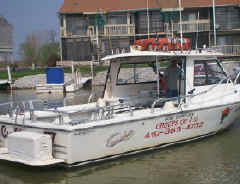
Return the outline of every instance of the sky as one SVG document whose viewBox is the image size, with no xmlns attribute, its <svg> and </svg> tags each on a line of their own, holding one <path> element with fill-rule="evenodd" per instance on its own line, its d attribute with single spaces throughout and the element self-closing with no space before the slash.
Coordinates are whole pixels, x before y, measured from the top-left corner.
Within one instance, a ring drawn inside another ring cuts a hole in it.
<svg viewBox="0 0 240 184">
<path fill-rule="evenodd" d="M 4 16 L 7 19 L 9 23 L 13 25 L 13 35 L 14 53 L 15 57 L 18 57 L 18 48 L 21 43 L 23 43 L 27 35 L 35 31 L 48 30 L 54 30 L 59 32 L 59 26 L 58 11 L 62 4 L 64 0 L 0 0 L 0 16 Z"/>
</svg>

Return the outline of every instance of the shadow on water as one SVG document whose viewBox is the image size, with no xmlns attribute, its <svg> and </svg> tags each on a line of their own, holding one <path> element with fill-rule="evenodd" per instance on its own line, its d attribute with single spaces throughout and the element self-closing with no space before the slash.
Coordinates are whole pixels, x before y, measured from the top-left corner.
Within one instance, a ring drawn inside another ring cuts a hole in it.
<svg viewBox="0 0 240 184">
<path fill-rule="evenodd" d="M 130 156 L 110 161 L 78 167 L 70 168 L 57 167 L 41 168 L 33 168 L 12 163 L 4 162 L 0 161 L 0 184 L 59 184 L 87 184 L 91 183 L 118 184 L 122 183 L 141 184 L 157 184 L 161 183 L 168 184 L 182 183 L 195 184 L 211 184 L 215 183 L 220 184 L 231 184 L 240 183 L 239 175 L 240 171 L 240 147 L 238 146 L 240 131 L 240 118 L 228 129 L 218 134 L 198 141 L 188 143 Z M 91 93 L 87 90 L 85 95 L 84 90 L 81 94 L 85 98 Z M 73 98 L 70 104 L 77 101 Z M 51 97 L 41 97 L 42 98 L 47 98 L 51 99 Z"/>
</svg>

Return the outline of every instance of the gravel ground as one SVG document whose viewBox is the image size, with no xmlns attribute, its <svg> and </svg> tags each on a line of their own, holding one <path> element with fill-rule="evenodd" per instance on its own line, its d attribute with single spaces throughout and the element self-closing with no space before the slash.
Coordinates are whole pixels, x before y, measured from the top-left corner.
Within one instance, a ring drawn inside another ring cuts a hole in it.
<svg viewBox="0 0 240 184">
<path fill-rule="evenodd" d="M 13 87 L 17 89 L 33 89 L 35 88 L 37 84 L 45 84 L 46 82 L 46 74 L 39 74 L 37 75 L 27 76 L 20 78 L 16 80 L 15 81 Z M 100 72 L 94 77 L 93 84 L 93 85 L 100 86 L 105 84 L 106 74 L 106 72 Z M 72 80 L 72 74 L 64 74 L 64 81 L 67 82 L 71 80 Z"/>
<path fill-rule="evenodd" d="M 17 89 L 33 89 L 38 84 L 45 84 L 46 82 L 46 74 L 39 74 L 37 75 L 27 76 L 20 78 L 15 81 L 14 86 Z M 105 72 L 98 72 L 94 78 L 93 83 L 94 86 L 102 86 L 105 84 L 107 71 L 103 71 Z M 130 69 L 124 69 L 124 78 L 129 79 L 131 76 L 132 70 Z M 72 74 L 65 74 L 64 77 L 64 81 L 67 82 L 71 80 L 72 80 Z M 143 70 L 142 72 L 141 70 L 142 76 L 150 78 L 149 77 L 149 71 L 147 70 Z"/>
<path fill-rule="evenodd" d="M 36 88 L 34 87 L 38 84 L 45 84 L 46 82 L 46 74 L 39 74 L 37 75 L 27 76 L 20 78 L 16 80 L 15 81 L 13 87 L 19 89 L 31 89 Z M 64 81 L 67 82 L 71 80 L 72 78 L 72 74 L 65 74 L 64 77 Z"/>
</svg>

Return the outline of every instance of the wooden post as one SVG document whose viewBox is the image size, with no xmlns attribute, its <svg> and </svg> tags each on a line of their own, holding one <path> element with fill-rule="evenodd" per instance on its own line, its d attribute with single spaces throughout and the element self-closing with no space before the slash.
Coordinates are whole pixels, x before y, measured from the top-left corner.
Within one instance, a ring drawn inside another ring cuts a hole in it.
<svg viewBox="0 0 240 184">
<path fill-rule="evenodd" d="M 129 36 L 131 33 L 131 26 L 130 28 L 131 22 L 131 16 L 129 12 L 127 15 L 127 23 L 128 29 L 127 27 L 128 33 Z"/>
</svg>

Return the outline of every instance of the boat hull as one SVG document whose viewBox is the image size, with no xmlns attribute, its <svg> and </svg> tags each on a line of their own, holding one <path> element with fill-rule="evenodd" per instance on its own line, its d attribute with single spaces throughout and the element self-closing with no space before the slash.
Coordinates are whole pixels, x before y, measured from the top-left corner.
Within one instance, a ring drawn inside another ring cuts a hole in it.
<svg viewBox="0 0 240 184">
<path fill-rule="evenodd" d="M 231 108 L 230 112 L 235 110 L 240 106 L 238 105 L 219 107 L 212 109 L 207 109 L 195 111 L 189 111 L 161 116 L 159 117 L 121 123 L 116 125 L 84 130 L 79 130 L 75 132 L 70 136 L 71 150 L 71 159 L 70 163 L 95 159 L 134 151 L 141 150 L 166 144 L 173 143 L 212 134 L 221 130 L 225 129 L 231 125 L 237 117 L 237 113 L 231 112 L 227 115 L 224 115 L 228 117 L 222 117 L 222 114 L 226 108 Z M 73 148 L 83 148 L 78 150 Z"/>
<path fill-rule="evenodd" d="M 122 155 L 131 154 L 162 147 L 178 143 L 197 139 L 214 134 L 221 130 L 223 130 L 230 126 L 238 116 L 240 109 L 240 103 L 235 103 L 235 104 L 211 107 L 199 109 L 185 110 L 175 113 L 171 113 L 158 115 L 158 112 L 152 113 L 152 117 L 133 119 L 126 121 L 123 120 L 116 123 L 96 124 L 83 128 L 72 129 L 71 131 L 63 129 L 59 130 L 48 128 L 38 128 L 27 125 L 13 124 L 10 122 L 1 122 L 0 125 L 1 130 L 0 141 L 0 147 L 7 148 L 7 136 L 13 132 L 18 131 L 32 131 L 51 135 L 53 143 L 53 157 L 68 165 L 85 164 L 92 162 L 111 158 L 115 158 Z M 13 161 L 9 157 L 5 157 L 1 155 L 0 159 Z M 26 165 L 33 165 L 25 162 Z"/>
</svg>

